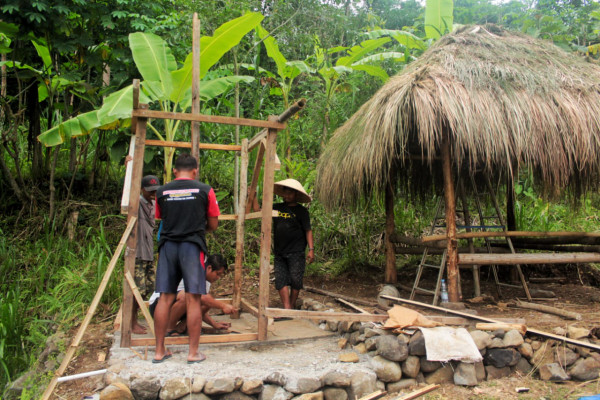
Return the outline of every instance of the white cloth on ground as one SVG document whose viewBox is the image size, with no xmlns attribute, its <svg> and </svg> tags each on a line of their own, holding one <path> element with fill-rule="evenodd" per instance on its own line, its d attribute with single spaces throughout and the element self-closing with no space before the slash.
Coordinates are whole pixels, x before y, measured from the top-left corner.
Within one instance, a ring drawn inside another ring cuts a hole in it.
<svg viewBox="0 0 600 400">
<path fill-rule="evenodd" d="M 421 328 L 420 329 L 424 336 L 426 351 L 426 356 L 428 361 L 437 361 L 446 362 L 452 360 L 457 360 L 472 363 L 482 361 L 482 357 L 473 339 L 466 329 L 462 328 L 441 327 L 429 328 Z"/>
</svg>

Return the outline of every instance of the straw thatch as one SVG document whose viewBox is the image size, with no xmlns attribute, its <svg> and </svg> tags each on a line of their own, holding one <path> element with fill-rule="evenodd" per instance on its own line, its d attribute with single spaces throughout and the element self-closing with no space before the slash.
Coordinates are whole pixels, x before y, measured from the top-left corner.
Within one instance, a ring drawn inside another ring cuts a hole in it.
<svg viewBox="0 0 600 400">
<path fill-rule="evenodd" d="M 600 66 L 568 53 L 550 43 L 487 25 L 465 27 L 442 38 L 401 73 L 391 79 L 341 127 L 334 134 L 320 158 L 316 188 L 318 197 L 326 205 L 355 204 L 363 195 L 381 191 L 391 175 L 406 178 L 393 181 L 418 187 L 429 186 L 439 169 L 439 149 L 445 135 L 450 139 L 454 171 L 482 169 L 492 176 L 511 172 L 522 165 L 529 166 L 547 190 L 557 192 L 566 187 L 584 189 L 597 186 L 600 167 Z"/>
</svg>

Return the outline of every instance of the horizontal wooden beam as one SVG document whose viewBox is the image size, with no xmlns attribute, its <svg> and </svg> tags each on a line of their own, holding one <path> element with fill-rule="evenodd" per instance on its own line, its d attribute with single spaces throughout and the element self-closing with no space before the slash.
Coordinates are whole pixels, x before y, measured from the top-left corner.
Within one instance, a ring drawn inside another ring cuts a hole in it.
<svg viewBox="0 0 600 400">
<path fill-rule="evenodd" d="M 458 311 L 411 300 L 385 295 L 381 295 L 382 298 L 393 301 L 397 303 L 404 303 L 438 311 L 456 315 L 469 319 L 490 323 L 500 323 L 500 320 L 483 317 Z M 600 345 L 595 344 L 573 339 L 568 338 L 564 336 L 557 335 L 531 328 L 527 328 L 527 333 L 549 338 L 596 350 L 600 352 Z"/>
<path fill-rule="evenodd" d="M 253 219 L 258 219 L 262 217 L 262 212 L 258 212 L 249 213 L 245 214 L 245 218 L 246 220 Z M 220 220 L 237 220 L 237 214 L 222 214 L 217 218 Z M 272 216 L 273 217 L 277 217 L 278 215 L 278 211 L 274 210 L 273 209 Z"/>
<path fill-rule="evenodd" d="M 297 310 L 274 308 L 266 308 L 265 314 L 269 317 L 287 317 L 303 319 L 322 320 L 345 321 L 374 322 L 382 322 L 388 319 L 388 315 L 362 314 L 339 312 L 329 312 L 315 311 Z"/>
<path fill-rule="evenodd" d="M 232 125 L 249 126 L 253 127 L 268 128 L 280 130 L 285 129 L 286 124 L 275 121 L 269 121 L 240 118 L 209 115 L 198 114 L 180 113 L 160 111 L 139 109 L 134 109 L 132 112 L 132 117 L 136 117 L 160 119 L 166 119 L 214 123 Z"/>
<path fill-rule="evenodd" d="M 456 236 L 457 239 L 480 238 L 499 237 L 568 237 L 572 238 L 593 237 L 600 237 L 600 232 L 549 232 L 527 231 L 498 231 L 496 232 L 488 231 L 482 232 L 470 232 L 458 233 Z M 421 238 L 422 242 L 431 242 L 443 240 L 447 240 L 447 236 L 444 234 L 442 235 L 437 235 L 425 236 Z"/>
<path fill-rule="evenodd" d="M 205 335 L 200 335 L 199 344 L 220 343 L 250 341 L 254 341 L 258 339 L 258 333 L 242 333 L 240 334 Z M 165 337 L 165 345 L 180 345 L 189 343 L 189 337 L 185 336 L 179 336 L 175 337 Z M 131 338 L 131 346 L 151 346 L 155 345 L 155 338 Z"/>
<path fill-rule="evenodd" d="M 191 142 L 168 141 L 148 139 L 144 141 L 146 145 L 151 146 L 171 147 L 176 148 L 191 148 Z M 241 151 L 241 145 L 227 145 L 221 144 L 203 143 L 199 143 L 199 149 L 212 150 L 238 151 Z"/>
<path fill-rule="evenodd" d="M 529 253 L 525 254 L 459 254 L 459 264 L 468 265 L 505 265 L 528 264 L 556 264 L 585 263 L 600 262 L 600 253 Z"/>
</svg>

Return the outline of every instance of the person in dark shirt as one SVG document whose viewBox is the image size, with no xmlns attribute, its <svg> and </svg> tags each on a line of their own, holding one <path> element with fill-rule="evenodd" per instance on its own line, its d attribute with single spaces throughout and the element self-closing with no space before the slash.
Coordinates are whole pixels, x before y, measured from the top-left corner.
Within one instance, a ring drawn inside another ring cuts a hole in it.
<svg viewBox="0 0 600 400">
<path fill-rule="evenodd" d="M 188 154 L 182 154 L 175 162 L 173 171 L 176 179 L 158 189 L 156 195 L 156 218 L 162 220 L 162 224 L 159 242 L 159 257 L 156 278 L 156 292 L 161 293 L 154 314 L 156 345 L 153 363 L 160 363 L 173 355 L 165 349 L 164 341 L 170 316 L 171 305 L 175 300 L 178 283 L 183 279 L 186 294 L 187 318 L 189 337 L 189 348 L 187 363 L 191 364 L 203 361 L 206 357 L 197 351 L 202 323 L 201 296 L 206 294 L 206 274 L 204 262 L 207 251 L 204 232 L 217 230 L 220 212 L 214 191 L 210 186 L 196 180 L 198 165 L 196 159 Z"/>
<path fill-rule="evenodd" d="M 314 246 L 309 213 L 307 209 L 298 202 L 309 203 L 311 199 L 300 183 L 292 178 L 274 183 L 274 193 L 282 197 L 285 202 L 272 205 L 274 210 L 278 210 L 278 216 L 273 219 L 274 245 L 274 264 L 275 284 L 280 296 L 284 309 L 294 309 L 300 291 L 303 287 L 303 278 L 306 262 L 310 263 L 314 261 Z M 308 256 L 305 252 L 308 244 Z"/>
</svg>

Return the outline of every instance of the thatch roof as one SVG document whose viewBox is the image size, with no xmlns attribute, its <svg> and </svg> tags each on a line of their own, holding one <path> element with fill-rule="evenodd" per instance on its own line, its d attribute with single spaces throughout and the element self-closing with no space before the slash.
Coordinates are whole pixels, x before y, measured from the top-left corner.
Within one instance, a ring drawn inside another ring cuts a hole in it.
<svg viewBox="0 0 600 400">
<path fill-rule="evenodd" d="M 393 182 L 404 183 L 409 181 L 413 188 L 429 182 L 438 171 L 439 148 L 445 134 L 449 134 L 455 170 L 482 168 L 491 175 L 510 172 L 523 165 L 529 166 L 546 189 L 556 192 L 566 187 L 587 189 L 597 186 L 600 169 L 600 66 L 562 50 L 551 43 L 488 25 L 465 27 L 442 38 L 402 72 L 391 79 L 341 127 L 334 133 L 319 160 L 316 194 L 325 205 L 355 204 L 363 195 L 381 191 L 387 182 L 392 169 L 395 176 L 406 176 Z"/>
</svg>

